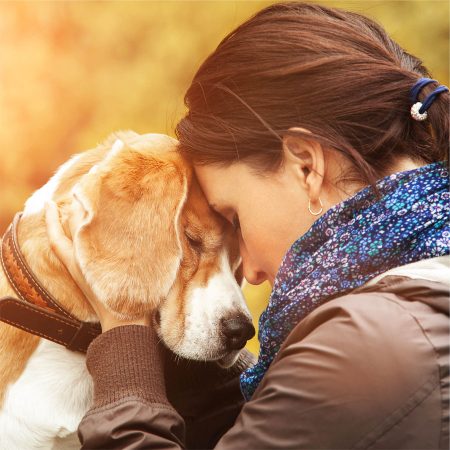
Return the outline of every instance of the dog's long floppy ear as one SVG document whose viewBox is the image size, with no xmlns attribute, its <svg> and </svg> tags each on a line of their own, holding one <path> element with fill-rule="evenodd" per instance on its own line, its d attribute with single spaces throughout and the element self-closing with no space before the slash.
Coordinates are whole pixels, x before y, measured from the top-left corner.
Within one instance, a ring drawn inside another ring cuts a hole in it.
<svg viewBox="0 0 450 450">
<path fill-rule="evenodd" d="M 84 219 L 74 234 L 75 253 L 83 274 L 96 295 L 108 308 L 124 318 L 130 318 L 140 316 L 157 307 L 168 293 L 176 278 L 182 257 L 182 248 L 179 236 L 180 230 L 179 217 L 187 196 L 187 190 L 190 177 L 186 167 L 166 158 L 157 152 L 136 150 L 127 146 L 119 139 L 101 163 L 91 169 L 73 189 L 74 201 L 79 203 L 84 211 Z M 167 145 L 174 147 L 174 141 L 167 137 Z"/>
</svg>

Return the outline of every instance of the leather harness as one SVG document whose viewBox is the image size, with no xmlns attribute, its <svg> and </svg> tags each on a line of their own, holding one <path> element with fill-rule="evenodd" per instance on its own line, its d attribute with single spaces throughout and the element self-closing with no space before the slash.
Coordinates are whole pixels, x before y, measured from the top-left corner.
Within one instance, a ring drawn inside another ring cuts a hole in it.
<svg viewBox="0 0 450 450">
<path fill-rule="evenodd" d="M 17 234 L 17 229 L 22 213 L 17 213 L 3 237 L 0 250 L 0 257 L 3 268 L 10 284 L 19 298 L 9 297 L 0 298 L 0 320 L 30 333 L 63 345 L 68 349 L 85 353 L 91 341 L 101 333 L 100 323 L 83 322 L 65 310 L 41 284 L 26 262 L 19 248 Z"/>
</svg>

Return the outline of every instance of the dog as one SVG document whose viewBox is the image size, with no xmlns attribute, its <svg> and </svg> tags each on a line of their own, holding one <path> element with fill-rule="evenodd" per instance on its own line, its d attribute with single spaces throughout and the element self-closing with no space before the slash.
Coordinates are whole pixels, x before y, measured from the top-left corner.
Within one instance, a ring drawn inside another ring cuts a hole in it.
<svg viewBox="0 0 450 450">
<path fill-rule="evenodd" d="M 241 263 L 238 245 L 232 226 L 209 207 L 190 166 L 177 151 L 177 141 L 165 135 L 153 134 L 140 135 L 131 131 L 118 131 L 94 148 L 74 156 L 59 168 L 51 179 L 27 200 L 17 230 L 17 244 L 30 270 L 67 315 L 88 324 L 97 322 L 94 311 L 49 246 L 44 215 L 45 201 L 52 200 L 57 203 L 65 232 L 72 237 L 77 261 L 87 281 L 99 299 L 120 317 L 133 318 L 156 311 L 154 324 L 160 338 L 170 350 L 184 358 L 213 361 L 224 367 L 232 366 L 248 339 L 255 335 L 250 314 L 235 276 Z M 91 405 L 93 394 L 92 381 L 87 371 L 84 354 L 0 321 L 0 450 L 80 448 L 76 433 L 78 424 Z M 0 271 L 0 296 L 17 297 L 13 284 L 4 271 Z M 75 208 L 82 209 L 83 220 L 76 230 L 71 220 Z"/>
</svg>

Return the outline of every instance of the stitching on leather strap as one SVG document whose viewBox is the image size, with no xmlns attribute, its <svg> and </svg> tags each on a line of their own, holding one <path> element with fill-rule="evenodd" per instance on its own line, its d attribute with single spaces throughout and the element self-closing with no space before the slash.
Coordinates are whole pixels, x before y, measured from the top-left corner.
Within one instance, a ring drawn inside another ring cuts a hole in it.
<svg viewBox="0 0 450 450">
<path fill-rule="evenodd" d="M 18 248 L 18 244 L 16 241 L 16 237 L 13 229 L 10 234 L 11 234 L 11 240 L 14 250 L 16 258 L 19 262 L 20 264 L 20 268 L 23 269 L 30 279 L 34 282 L 34 286 L 45 300 L 47 300 L 47 298 L 46 293 L 42 290 L 40 284 L 36 283 L 35 279 L 30 272 L 21 257 L 21 253 Z"/>
<path fill-rule="evenodd" d="M 12 281 L 12 286 L 17 294 L 25 301 L 47 309 L 52 309 L 47 302 L 36 289 L 33 283 L 33 281 L 26 277 L 23 272 L 19 261 L 14 256 L 14 252 L 11 247 L 11 244 L 7 238 L 3 243 L 3 249 L 8 251 L 6 251 L 2 254 L 3 258 L 4 267 L 7 271 L 8 279 Z"/>
<path fill-rule="evenodd" d="M 68 331 L 72 334 L 74 330 L 77 330 L 69 343 L 58 338 L 47 334 L 43 331 L 32 329 L 16 321 L 11 320 L 0 315 L 0 320 L 30 333 L 48 339 L 64 346 L 68 349 L 86 353 L 86 348 L 79 343 L 76 347 L 70 345 L 83 331 L 87 331 L 90 337 L 94 338 L 98 335 L 95 331 L 94 326 L 86 322 L 81 322 L 79 327 L 74 323 L 70 323 L 64 318 L 59 318 L 47 312 L 38 310 L 38 309 L 32 306 L 14 299 L 15 298 L 8 298 L 4 300 L 0 299 L 0 305 L 4 304 L 11 305 L 19 309 L 23 308 L 28 309 L 37 314 L 43 316 L 51 321 L 56 321 L 70 328 Z M 80 325 L 82 324 L 88 324 L 86 325 Z"/>
<path fill-rule="evenodd" d="M 8 230 L 10 233 L 13 246 L 15 253 L 16 258 L 20 263 L 21 267 L 32 281 L 34 286 L 45 300 L 53 307 L 63 314 L 69 317 L 73 317 L 69 313 L 62 308 L 58 303 L 53 300 L 49 293 L 44 290 L 36 280 L 35 276 L 31 273 L 31 269 L 28 268 L 26 263 L 21 256 L 21 253 L 18 247 L 17 237 L 15 232 L 17 223 L 22 215 L 16 215 L 12 227 Z"/>
<path fill-rule="evenodd" d="M 32 306 L 25 303 L 18 305 L 21 308 L 29 309 L 30 310 L 49 319 L 56 321 L 73 328 L 73 329 L 77 329 L 77 326 L 73 323 L 72 323 L 67 319 L 62 317 L 58 317 L 49 313 L 44 312 L 46 311 L 41 311 L 37 309 Z M 3 302 L 5 303 L 16 304 L 13 300 L 4 300 Z"/>
<path fill-rule="evenodd" d="M 60 344 L 65 345 L 64 341 L 58 339 L 58 338 L 51 336 L 45 334 L 44 332 L 36 330 L 31 329 L 26 326 L 22 324 L 8 319 L 3 317 L 0 317 L 2 321 L 31 333 L 32 334 L 38 335 L 46 338 L 50 340 L 55 341 Z M 6 299 L 8 300 L 3 300 L 2 303 L 7 304 L 11 304 L 16 306 L 17 304 L 12 300 Z M 19 305 L 19 307 L 23 307 L 31 309 L 28 305 L 22 304 L 24 305 Z M 40 312 L 41 311 L 33 310 L 39 314 L 45 315 L 47 315 Z"/>
<path fill-rule="evenodd" d="M 6 267 L 5 265 L 4 258 L 3 247 L 7 244 L 2 243 L 1 248 L 1 260 L 2 266 L 10 284 L 14 289 L 14 290 L 19 297 L 25 302 L 27 302 L 26 298 L 24 297 L 18 289 L 16 289 L 15 284 L 13 280 L 10 275 L 9 271 Z"/>
<path fill-rule="evenodd" d="M 66 347 L 70 350 L 71 350 L 77 347 L 74 347 L 73 344 L 82 332 L 84 330 L 85 326 L 82 324 L 80 324 L 80 325 L 75 332 L 74 336 L 73 334 L 71 341 L 67 343 Z"/>
<path fill-rule="evenodd" d="M 31 334 L 46 338 L 47 339 L 51 341 L 54 341 L 59 344 L 64 345 L 66 344 L 62 341 L 61 341 L 54 337 L 51 337 L 40 331 L 33 330 L 19 323 L 14 322 L 9 320 L 5 318 L 0 319 L 4 322 L 23 330 L 28 332 Z"/>
<path fill-rule="evenodd" d="M 0 300 L 1 304 L 11 305 L 26 316 L 30 311 L 34 314 L 41 316 L 43 321 L 42 325 L 43 331 L 34 330 L 20 322 L 20 316 L 12 320 L 0 316 L 0 320 L 18 328 L 62 345 L 71 350 L 86 352 L 86 347 L 97 335 L 101 333 L 101 329 L 94 323 L 81 321 L 63 308 L 44 287 L 40 284 L 20 252 L 17 236 L 17 226 L 23 213 L 18 213 L 6 231 L 0 244 L 0 261 L 8 281 L 19 298 L 9 297 Z M 54 336 L 49 336 L 46 322 L 58 326 L 58 323 L 67 328 L 66 332 L 70 334 L 69 339 L 65 341 Z M 75 342 L 81 337 L 81 343 Z"/>
</svg>

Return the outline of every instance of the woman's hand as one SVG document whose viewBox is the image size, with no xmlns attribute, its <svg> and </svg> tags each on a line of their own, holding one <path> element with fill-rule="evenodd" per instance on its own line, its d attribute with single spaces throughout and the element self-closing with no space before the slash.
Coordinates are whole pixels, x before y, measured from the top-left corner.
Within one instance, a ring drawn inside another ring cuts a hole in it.
<svg viewBox="0 0 450 450">
<path fill-rule="evenodd" d="M 67 236 L 60 222 L 59 213 L 57 206 L 53 201 L 46 204 L 46 217 L 47 231 L 51 247 L 59 259 L 71 275 L 73 279 L 85 296 L 98 316 L 103 332 L 118 326 L 129 325 L 149 325 L 149 318 L 144 318 L 132 320 L 124 320 L 118 318 L 98 300 L 89 285 L 86 281 L 81 271 L 74 255 L 74 247 L 71 238 Z M 79 210 L 79 213 L 73 211 L 73 215 L 70 219 L 72 225 L 70 229 L 77 229 L 83 217 L 83 212 Z"/>
</svg>

